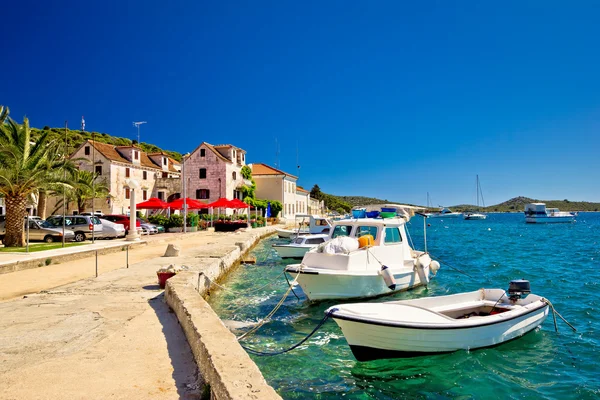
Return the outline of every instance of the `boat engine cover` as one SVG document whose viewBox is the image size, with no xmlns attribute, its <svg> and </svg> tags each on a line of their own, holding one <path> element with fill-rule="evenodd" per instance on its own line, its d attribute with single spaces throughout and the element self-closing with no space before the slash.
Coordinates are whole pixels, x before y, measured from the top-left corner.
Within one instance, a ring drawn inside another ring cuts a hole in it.
<svg viewBox="0 0 600 400">
<path fill-rule="evenodd" d="M 521 279 L 519 280 L 512 280 L 509 285 L 508 293 L 510 297 L 515 296 L 519 297 L 522 295 L 526 295 L 531 293 L 530 286 L 530 282 L 527 280 Z"/>
</svg>

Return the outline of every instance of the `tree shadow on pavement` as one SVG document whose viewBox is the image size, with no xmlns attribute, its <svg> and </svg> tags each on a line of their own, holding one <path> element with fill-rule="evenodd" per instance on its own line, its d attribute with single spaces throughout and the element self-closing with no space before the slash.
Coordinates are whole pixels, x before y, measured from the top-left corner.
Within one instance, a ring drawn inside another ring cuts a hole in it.
<svg viewBox="0 0 600 400">
<path fill-rule="evenodd" d="M 167 348 L 173 369 L 172 378 L 174 379 L 180 399 L 200 399 L 202 388 L 199 377 L 198 369 L 194 359 L 186 337 L 178 321 L 176 316 L 164 300 L 164 292 L 149 300 L 149 304 L 155 312 L 162 326 L 162 331 L 165 337 L 167 344 Z"/>
</svg>

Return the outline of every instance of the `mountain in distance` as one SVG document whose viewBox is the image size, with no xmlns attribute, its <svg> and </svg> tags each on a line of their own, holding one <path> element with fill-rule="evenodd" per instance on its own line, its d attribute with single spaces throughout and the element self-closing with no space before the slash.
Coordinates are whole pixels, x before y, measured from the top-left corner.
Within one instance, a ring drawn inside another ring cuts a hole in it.
<svg viewBox="0 0 600 400">
<path fill-rule="evenodd" d="M 560 200 L 542 200 L 534 199 L 522 196 L 518 196 L 496 205 L 485 207 L 479 207 L 480 210 L 488 212 L 523 212 L 526 204 L 531 203 L 545 203 L 548 208 L 557 208 L 563 211 L 600 211 L 600 203 L 580 201 L 569 201 L 568 199 Z M 478 208 L 473 205 L 463 205 L 465 204 L 449 207 L 454 211 L 459 211 L 474 210 Z"/>
</svg>

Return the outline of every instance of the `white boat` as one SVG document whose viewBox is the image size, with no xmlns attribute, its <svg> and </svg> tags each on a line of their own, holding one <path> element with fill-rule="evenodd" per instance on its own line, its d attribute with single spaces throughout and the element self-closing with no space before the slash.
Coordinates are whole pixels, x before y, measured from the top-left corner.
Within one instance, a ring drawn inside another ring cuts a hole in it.
<svg viewBox="0 0 600 400">
<path fill-rule="evenodd" d="M 544 298 L 530 293 L 525 299 L 520 295 L 529 293 L 529 281 L 511 281 L 508 295 L 504 289 L 481 289 L 477 291 L 452 295 L 379 303 L 360 303 L 336 305 L 326 310 L 340 327 L 356 359 L 362 361 L 384 358 L 394 358 L 409 357 L 474 349 L 493 346 L 521 336 L 541 325 L 548 315 L 548 304 Z M 514 286 L 516 291 L 510 292 Z"/>
<path fill-rule="evenodd" d="M 576 215 L 570 212 L 562 212 L 557 208 L 546 208 L 545 203 L 531 203 L 525 205 L 524 213 L 526 222 L 529 223 L 559 223 L 574 222 Z"/>
<path fill-rule="evenodd" d="M 430 213 L 424 214 L 429 218 L 458 218 L 462 216 L 462 213 L 457 212 L 453 212 L 449 209 L 445 207 L 444 207 L 437 213 Z"/>
<path fill-rule="evenodd" d="M 306 253 L 300 264 L 287 265 L 286 271 L 295 278 L 309 299 L 315 300 L 369 297 L 388 294 L 428 284 L 430 277 L 430 269 L 434 274 L 439 267 L 439 263 L 431 260 L 426 252 L 416 251 L 411 248 L 405 230 L 405 225 L 416 207 L 387 204 L 383 208 L 394 208 L 398 211 L 382 216 L 394 215 L 389 218 L 353 218 L 334 221 L 330 236 L 330 240 Z M 373 211 L 381 206 L 368 206 L 366 211 Z"/>
<path fill-rule="evenodd" d="M 314 248 L 328 240 L 328 234 L 316 234 L 312 235 L 305 235 L 296 237 L 290 244 L 273 244 L 272 246 L 277 252 L 281 258 L 303 258 L 306 252 Z"/>
<path fill-rule="evenodd" d="M 295 226 L 299 227 L 296 229 L 276 229 L 277 233 L 280 238 L 291 238 L 302 235 L 328 233 L 330 232 L 331 224 L 328 219 L 316 215 L 300 214 L 295 215 Z"/>
<path fill-rule="evenodd" d="M 464 213 L 464 219 L 467 220 L 484 220 L 488 217 L 487 216 L 486 214 L 479 212 L 469 211 Z M 479 209 L 479 198 L 481 197 L 483 207 L 485 208 L 485 205 L 482 192 L 481 189 L 478 175 L 476 175 L 476 191 L 477 205 L 477 209 Z"/>
</svg>

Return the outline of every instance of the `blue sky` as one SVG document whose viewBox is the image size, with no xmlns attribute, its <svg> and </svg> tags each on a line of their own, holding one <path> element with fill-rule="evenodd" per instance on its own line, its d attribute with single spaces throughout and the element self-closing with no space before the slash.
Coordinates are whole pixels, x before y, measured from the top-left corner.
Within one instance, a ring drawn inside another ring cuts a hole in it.
<svg viewBox="0 0 600 400">
<path fill-rule="evenodd" d="M 299 184 L 309 189 L 317 182 L 323 191 L 340 195 L 364 195 L 424 205 L 428 191 L 435 206 L 475 202 L 475 174 L 479 174 L 487 206 L 520 195 L 536 198 L 600 201 L 600 74 L 600 53 L 598 49 L 600 6 L 597 2 L 513 1 L 498 3 L 475 1 L 450 2 L 350 1 L 306 2 L 277 1 L 239 2 L 76 1 L 20 2 L 4 4 L 0 33 L 4 43 L 0 104 L 8 105 L 17 121 L 27 114 L 33 126 L 79 126 L 81 115 L 85 115 L 87 129 L 135 139 L 137 134 L 131 122 L 145 119 L 140 140 L 183 153 L 191 151 L 201 142 L 234 144 L 248 151 L 248 162 L 264 162 L 300 176 Z"/>
</svg>

